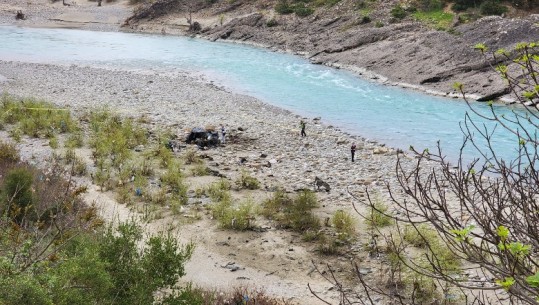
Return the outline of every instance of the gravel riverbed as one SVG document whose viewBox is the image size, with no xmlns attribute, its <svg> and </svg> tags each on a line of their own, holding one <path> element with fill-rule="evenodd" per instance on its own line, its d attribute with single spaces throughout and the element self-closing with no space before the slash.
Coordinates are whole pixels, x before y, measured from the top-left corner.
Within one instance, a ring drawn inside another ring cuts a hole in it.
<svg viewBox="0 0 539 305">
<path fill-rule="evenodd" d="M 225 125 L 231 137 L 246 140 L 239 144 L 231 143 L 217 150 L 210 151 L 214 159 L 213 165 L 222 168 L 236 166 L 241 156 L 248 160 L 243 165 L 254 170 L 259 179 L 267 182 L 267 186 L 278 184 L 290 190 L 312 188 L 315 175 L 327 181 L 334 191 L 327 194 L 325 199 L 334 202 L 348 201 L 343 195 L 347 186 L 369 185 L 374 188 L 382 187 L 385 182 L 396 185 L 395 174 L 396 151 L 360 137 L 349 135 L 334 127 L 325 125 L 322 118 L 303 118 L 291 112 L 269 105 L 249 96 L 233 93 L 214 85 L 201 77 L 194 77 L 182 72 L 164 73 L 153 71 L 123 71 L 89 67 L 11 62 L 0 62 L 0 73 L 5 79 L 0 85 L 0 91 L 20 96 L 41 98 L 77 111 L 106 107 L 128 116 L 137 117 L 144 115 L 161 128 L 170 128 L 180 137 L 192 127 Z M 357 162 L 351 163 L 349 150 L 352 142 L 358 143 Z M 299 132 L 299 119 L 307 120 L 307 137 L 301 138 Z"/>
</svg>

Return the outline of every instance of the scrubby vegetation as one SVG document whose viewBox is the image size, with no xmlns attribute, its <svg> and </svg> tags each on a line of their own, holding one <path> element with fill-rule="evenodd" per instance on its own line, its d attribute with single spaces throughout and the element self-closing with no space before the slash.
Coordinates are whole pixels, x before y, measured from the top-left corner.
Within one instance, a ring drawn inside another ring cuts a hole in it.
<svg viewBox="0 0 539 305">
<path fill-rule="evenodd" d="M 244 189 L 255 190 L 260 188 L 260 182 L 256 178 L 251 176 L 247 171 L 242 171 L 240 176 L 236 181 L 236 186 L 240 189 Z"/>
<path fill-rule="evenodd" d="M 263 214 L 276 222 L 280 226 L 284 228 L 288 228 L 298 232 L 318 231 L 320 227 L 320 220 L 311 212 L 314 208 L 318 207 L 318 203 L 315 194 L 309 191 L 301 191 L 295 198 L 291 198 L 282 191 L 278 191 L 274 193 L 273 197 L 267 200 L 263 204 Z"/>
<path fill-rule="evenodd" d="M 191 255 L 194 245 L 180 246 L 172 235 L 156 235 L 148 239 L 144 248 L 137 247 L 142 237 L 142 231 L 133 223 L 122 223 L 116 228 L 105 226 L 97 216 L 95 208 L 86 206 L 81 200 L 85 187 L 76 188 L 62 177 L 62 171 L 53 170 L 46 173 L 19 161 L 15 152 L 11 149 L 9 154 L 4 154 L 0 161 L 0 184 L 0 304 L 117 304 L 152 303 L 156 301 L 154 294 L 157 290 L 174 286 L 178 277 L 184 275 L 184 265 Z"/>
<path fill-rule="evenodd" d="M 59 108 L 49 103 L 33 99 L 17 99 L 5 94 L 0 99 L 1 103 L 0 108 L 0 127 L 8 124 L 13 126 L 14 133 L 18 133 L 37 138 L 53 138 L 56 134 L 71 132 L 78 130 L 79 126 L 72 118 L 68 109 Z M 18 134 L 16 138 L 21 138 Z"/>
<path fill-rule="evenodd" d="M 539 7 L 539 3 L 536 1 L 516 0 L 507 2 L 498 0 L 479 0 L 475 1 L 461 0 L 413 0 L 415 1 L 396 2 L 389 12 L 390 16 L 398 20 L 403 19 L 412 14 L 415 19 L 427 23 L 437 29 L 447 30 L 452 27 L 451 22 L 455 13 L 460 14 L 464 13 L 478 16 L 499 15 L 508 12 L 508 6 L 512 6 L 520 9 L 530 9 Z M 341 2 L 340 0 L 279 0 L 275 6 L 275 11 L 280 14 L 296 14 L 297 16 L 304 17 L 312 14 L 319 8 L 329 8 Z M 372 10 L 376 10 L 381 1 L 371 0 L 359 0 L 354 2 L 354 8 L 360 11 L 360 15 L 368 16 Z M 379 28 L 382 21 L 379 22 L 378 26 Z"/>
<path fill-rule="evenodd" d="M 83 133 L 83 128 L 63 131 L 60 138 L 67 144 L 62 154 L 53 153 L 45 172 L 21 162 L 15 143 L 0 141 L 0 303 L 8 305 L 19 304 L 169 304 L 211 305 L 237 303 L 250 304 L 287 305 L 287 302 L 275 300 L 254 289 L 236 289 L 230 292 L 210 291 L 190 286 L 182 287 L 176 285 L 177 279 L 185 274 L 184 265 L 193 253 L 194 244 L 180 246 L 171 231 L 147 237 L 134 221 L 122 222 L 116 226 L 106 224 L 98 217 L 96 207 L 88 207 L 80 200 L 87 188 L 74 186 L 69 179 L 63 179 L 68 173 L 86 175 L 87 165 L 78 154 L 77 149 L 87 143 L 91 145 L 97 171 L 93 175 L 93 180 L 114 189 L 120 202 L 132 204 L 145 200 L 143 218 L 148 218 L 148 212 L 168 204 L 172 207 L 187 204 L 187 188 L 180 157 L 158 148 L 137 152 L 134 147 L 154 144 L 148 139 L 146 130 L 132 120 L 119 117 L 104 109 L 86 115 L 90 133 Z M 239 230 L 251 229 L 257 205 L 248 200 L 240 202 L 236 207 L 229 206 L 231 183 L 225 178 L 202 190 L 221 204 L 221 215 L 219 221 L 223 227 Z M 18 128 L 19 121 L 29 119 L 13 116 L 2 125 L 9 129 Z M 196 166 L 206 166 L 193 152 L 186 157 Z M 150 179 L 154 180 L 157 174 L 162 185 L 157 189 L 148 187 Z M 20 108 L 19 101 L 3 96 L 10 108 Z M 62 116 L 62 120 L 68 120 L 70 116 Z M 219 214 L 217 205 L 214 211 Z"/>
</svg>

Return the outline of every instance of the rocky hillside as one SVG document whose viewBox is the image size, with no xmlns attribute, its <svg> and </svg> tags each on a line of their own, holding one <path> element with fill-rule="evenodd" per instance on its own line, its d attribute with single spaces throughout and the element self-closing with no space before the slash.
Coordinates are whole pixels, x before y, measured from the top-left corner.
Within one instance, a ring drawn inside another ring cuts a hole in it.
<svg viewBox="0 0 539 305">
<path fill-rule="evenodd" d="M 305 56 L 315 63 L 347 68 L 382 81 L 401 84 L 445 95 L 455 94 L 452 84 L 456 82 L 465 83 L 467 93 L 477 93 L 476 97 L 482 99 L 501 97 L 507 93 L 507 88 L 490 66 L 473 47 L 476 43 L 483 43 L 493 50 L 500 48 L 511 49 L 517 42 L 532 41 L 539 36 L 539 15 L 530 14 L 533 10 L 517 10 L 510 2 L 503 6 L 503 16 L 482 16 L 480 8 L 469 8 L 460 12 L 451 10 L 458 4 L 446 3 L 433 10 L 420 5 L 438 1 L 322 0 L 297 2 L 280 0 L 202 0 L 198 1 L 176 0 L 161 0 L 148 4 L 142 4 L 124 24 L 124 30 L 169 33 L 189 32 L 213 40 L 230 40 L 258 44 L 278 50 L 291 52 Z"/>
</svg>

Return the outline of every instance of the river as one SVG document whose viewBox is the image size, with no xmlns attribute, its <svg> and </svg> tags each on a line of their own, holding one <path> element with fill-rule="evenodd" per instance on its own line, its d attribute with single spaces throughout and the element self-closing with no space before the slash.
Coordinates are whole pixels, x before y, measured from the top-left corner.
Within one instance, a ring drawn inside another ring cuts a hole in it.
<svg viewBox="0 0 539 305">
<path fill-rule="evenodd" d="M 256 97 L 266 102 L 309 117 L 321 117 L 326 124 L 331 124 L 346 132 L 382 142 L 394 147 L 406 149 L 411 145 L 418 149 L 434 149 L 439 140 L 445 154 L 452 159 L 456 159 L 463 140 L 461 128 L 465 115 L 470 109 L 463 100 L 437 97 L 410 90 L 378 84 L 360 78 L 350 72 L 313 64 L 302 58 L 250 46 L 182 37 L 110 32 L 98 32 L 64 29 L 46 29 L 0 26 L 0 60 L 83 65 L 119 69 L 134 69 L 166 71 L 182 70 L 204 75 L 207 79 L 235 91 Z M 497 128 L 493 140 L 497 152 L 505 159 L 515 159 L 518 144 L 516 137 L 502 128 Z M 514 108 L 508 106 L 494 105 L 500 114 L 510 115 Z M 490 131 L 495 125 L 472 114 L 472 118 L 481 126 L 485 124 Z M 480 155 L 470 147 L 465 150 L 466 159 L 470 160 Z M 473 103 L 473 107 L 481 112 L 487 112 L 489 107 L 483 103 Z"/>
</svg>

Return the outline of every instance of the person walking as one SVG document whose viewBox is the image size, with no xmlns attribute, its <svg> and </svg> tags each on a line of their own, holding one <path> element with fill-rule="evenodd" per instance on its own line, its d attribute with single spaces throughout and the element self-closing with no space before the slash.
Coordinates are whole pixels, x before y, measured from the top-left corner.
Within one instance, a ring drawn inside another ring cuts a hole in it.
<svg viewBox="0 0 539 305">
<path fill-rule="evenodd" d="M 225 144 L 226 130 L 224 126 L 224 125 L 221 124 L 220 128 L 221 130 L 221 143 L 224 144 Z"/>
<path fill-rule="evenodd" d="M 354 162 L 355 154 L 356 150 L 357 146 L 356 148 L 356 143 L 352 143 L 351 150 L 351 161 Z"/>
<path fill-rule="evenodd" d="M 300 122 L 301 133 L 301 137 L 306 137 L 306 131 L 305 133 L 306 124 L 302 119 Z"/>
</svg>

